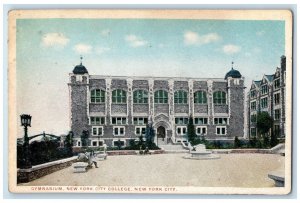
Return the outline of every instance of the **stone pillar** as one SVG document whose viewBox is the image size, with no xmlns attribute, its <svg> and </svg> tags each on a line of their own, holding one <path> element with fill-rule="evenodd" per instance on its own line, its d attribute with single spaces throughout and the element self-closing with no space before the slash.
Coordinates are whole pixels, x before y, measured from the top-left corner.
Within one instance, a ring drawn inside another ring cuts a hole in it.
<svg viewBox="0 0 300 203">
<path fill-rule="evenodd" d="M 106 119 L 106 123 L 108 126 L 111 122 L 111 98 L 112 100 L 111 95 L 111 80 L 110 78 L 106 78 L 105 80 L 106 84 L 106 100 L 105 105 L 106 113 L 105 111 Z"/>
<path fill-rule="evenodd" d="M 132 123 L 133 107 L 132 91 L 132 84 L 133 80 L 130 78 L 128 78 L 127 81 L 127 89 L 128 87 L 127 94 L 127 121 L 130 126 Z"/>
<path fill-rule="evenodd" d="M 154 91 L 153 93 L 154 89 L 153 91 L 154 85 L 154 80 L 152 79 L 148 79 L 149 89 L 149 114 L 153 116 L 154 114 Z M 152 119 L 154 119 L 153 117 Z"/>
<path fill-rule="evenodd" d="M 208 90 L 207 93 L 207 98 L 208 112 L 208 116 L 209 124 L 212 125 L 213 125 L 214 108 L 213 99 L 213 82 L 212 80 L 208 80 L 207 83 Z"/>
<path fill-rule="evenodd" d="M 189 90 L 188 100 L 189 108 L 189 116 L 191 115 L 194 119 L 194 93 L 193 88 L 194 90 L 193 85 L 193 80 L 189 80 L 188 82 Z"/>
<path fill-rule="evenodd" d="M 171 132 L 171 139 L 172 139 L 174 143 L 175 141 L 175 127 L 174 123 L 175 125 L 174 110 L 174 82 L 171 78 L 168 82 L 169 90 L 168 95 L 169 111 L 169 119 L 171 130 L 170 128 Z M 167 132 L 167 129 L 166 130 Z"/>
</svg>

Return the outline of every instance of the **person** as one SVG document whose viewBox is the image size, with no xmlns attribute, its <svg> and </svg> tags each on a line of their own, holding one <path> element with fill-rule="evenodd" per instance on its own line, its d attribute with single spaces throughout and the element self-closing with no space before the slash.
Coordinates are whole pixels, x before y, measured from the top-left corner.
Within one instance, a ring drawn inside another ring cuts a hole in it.
<svg viewBox="0 0 300 203">
<path fill-rule="evenodd" d="M 91 164 L 91 167 L 94 163 L 96 169 L 97 167 L 98 169 L 97 163 L 95 157 L 94 151 L 90 152 L 87 152 L 85 153 L 88 158 L 88 162 L 90 166 Z"/>
</svg>

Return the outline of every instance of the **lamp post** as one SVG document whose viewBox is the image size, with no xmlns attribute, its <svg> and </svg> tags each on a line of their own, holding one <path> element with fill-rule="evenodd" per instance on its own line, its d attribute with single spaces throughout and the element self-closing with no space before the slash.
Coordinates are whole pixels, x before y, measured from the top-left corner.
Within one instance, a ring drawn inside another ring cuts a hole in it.
<svg viewBox="0 0 300 203">
<path fill-rule="evenodd" d="M 21 126 L 24 126 L 24 139 L 23 150 L 25 158 L 24 168 L 31 168 L 30 155 L 29 143 L 29 139 L 27 131 L 27 128 L 28 126 L 31 127 L 31 116 L 27 114 L 23 114 L 19 117 L 21 117 Z"/>
</svg>

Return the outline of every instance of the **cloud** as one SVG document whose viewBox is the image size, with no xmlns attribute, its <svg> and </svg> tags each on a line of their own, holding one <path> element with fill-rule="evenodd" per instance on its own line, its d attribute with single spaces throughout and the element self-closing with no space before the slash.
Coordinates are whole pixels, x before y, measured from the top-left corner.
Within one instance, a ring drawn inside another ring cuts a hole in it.
<svg viewBox="0 0 300 203">
<path fill-rule="evenodd" d="M 105 36 L 110 36 L 108 35 L 112 32 L 108 29 L 105 29 L 101 31 L 101 35 L 107 37 Z"/>
<path fill-rule="evenodd" d="M 187 45 L 200 45 L 207 44 L 219 41 L 222 38 L 216 33 L 210 33 L 203 35 L 199 35 L 198 33 L 190 31 L 186 31 L 184 34 L 184 44 Z"/>
<path fill-rule="evenodd" d="M 226 45 L 224 45 L 223 48 L 223 52 L 226 54 L 232 54 L 240 52 L 241 48 L 241 47 L 236 45 L 230 44 Z"/>
<path fill-rule="evenodd" d="M 111 50 L 110 48 L 104 47 L 96 47 L 95 50 L 96 54 L 100 55 Z"/>
<path fill-rule="evenodd" d="M 81 43 L 78 44 L 73 47 L 73 50 L 80 54 L 89 54 L 91 52 L 92 48 L 93 47 L 87 44 Z"/>
<path fill-rule="evenodd" d="M 265 31 L 263 30 L 256 32 L 256 35 L 259 36 L 263 36 L 265 33 Z"/>
<path fill-rule="evenodd" d="M 69 40 L 70 41 L 64 34 L 60 33 L 48 33 L 44 35 L 43 35 L 41 43 L 42 46 L 49 47 L 55 47 L 55 46 L 59 47 L 63 47 L 68 44 Z"/>
<path fill-rule="evenodd" d="M 144 46 L 148 44 L 148 42 L 143 39 L 142 38 L 135 35 L 131 35 L 133 34 L 129 35 L 126 35 L 125 37 L 125 41 L 127 41 L 129 45 L 129 46 L 134 47 L 140 47 Z"/>
</svg>

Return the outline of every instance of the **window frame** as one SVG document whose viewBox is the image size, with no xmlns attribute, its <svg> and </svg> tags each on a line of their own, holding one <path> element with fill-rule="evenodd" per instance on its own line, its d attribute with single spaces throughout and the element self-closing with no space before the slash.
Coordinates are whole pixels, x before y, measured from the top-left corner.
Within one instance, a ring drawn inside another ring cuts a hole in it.
<svg viewBox="0 0 300 203">
<path fill-rule="evenodd" d="M 214 124 L 215 125 L 229 125 L 229 118 L 227 117 L 214 117 L 214 122 L 213 120 Z M 218 120 L 217 121 L 219 122 L 216 122 L 216 120 L 217 118 Z M 225 122 L 226 123 L 223 122 L 224 120 Z M 220 121 L 221 118 L 221 123 Z"/>
<path fill-rule="evenodd" d="M 227 126 L 216 126 L 216 130 L 215 134 L 220 136 L 225 135 L 227 135 Z M 223 129 L 225 129 L 225 133 L 223 135 L 222 130 Z M 221 133 L 218 134 L 218 128 L 219 128 Z"/>
<path fill-rule="evenodd" d="M 174 93 L 174 104 L 187 104 L 188 102 L 188 92 L 184 90 L 176 90 Z"/>
<path fill-rule="evenodd" d="M 175 125 L 187 125 L 189 121 L 189 118 L 187 117 L 175 117 Z"/>
<path fill-rule="evenodd" d="M 257 109 L 256 105 L 257 107 L 256 101 L 252 101 L 251 103 L 250 101 L 250 110 L 256 110 Z"/>
<path fill-rule="evenodd" d="M 207 126 L 196 126 L 196 135 L 200 136 L 205 135 L 203 136 L 207 135 Z M 201 129 L 200 131 L 202 132 L 200 133 L 198 133 L 198 129 Z M 203 133 L 203 129 L 205 129 L 205 133 Z"/>
<path fill-rule="evenodd" d="M 194 104 L 207 104 L 207 95 L 206 91 L 201 90 L 197 90 L 199 91 L 194 92 Z"/>
<path fill-rule="evenodd" d="M 159 89 L 161 90 L 156 90 L 154 93 L 154 104 L 168 104 L 169 99 L 168 92 L 165 90 Z"/>
<path fill-rule="evenodd" d="M 141 89 L 136 89 L 138 90 L 134 90 L 133 93 L 133 104 L 148 104 L 149 102 L 149 95 L 147 90 Z"/>
<path fill-rule="evenodd" d="M 187 135 L 187 126 L 176 126 L 176 135 L 181 136 Z M 180 133 L 178 133 L 178 129 L 180 129 Z M 185 131 L 185 133 L 182 132 Z"/>
<path fill-rule="evenodd" d="M 113 126 L 113 135 L 118 137 L 122 137 L 126 135 L 126 130 L 125 126 Z M 120 134 L 121 130 L 122 128 L 123 130 L 123 134 Z M 115 130 L 115 129 L 119 129 L 117 130 L 118 132 L 116 135 Z"/>
<path fill-rule="evenodd" d="M 92 126 L 92 136 L 103 136 L 104 134 L 103 126 Z M 94 130 L 95 128 L 97 133 L 95 134 L 94 135 Z M 99 134 L 99 129 L 101 129 L 101 134 Z"/>
<path fill-rule="evenodd" d="M 112 104 L 126 104 L 127 102 L 127 94 L 125 90 L 121 89 L 117 89 L 113 90 L 111 94 L 113 95 L 111 95 L 112 99 Z"/>
<path fill-rule="evenodd" d="M 227 103 L 227 93 L 224 91 L 215 91 L 213 94 L 213 103 L 216 105 L 226 105 Z"/>
<path fill-rule="evenodd" d="M 105 100 L 106 94 L 105 90 L 101 89 L 92 89 L 90 92 L 90 102 L 93 103 L 105 103 Z M 97 91 L 99 91 L 99 95 L 97 95 Z"/>
<path fill-rule="evenodd" d="M 278 93 L 274 93 L 274 103 L 275 105 L 279 105 L 280 103 L 280 92 L 276 92 Z"/>
<path fill-rule="evenodd" d="M 193 119 L 194 125 L 208 125 L 208 118 L 206 117 L 196 117 Z M 198 121 L 202 119 L 203 120 L 202 123 L 196 122 L 196 118 Z"/>
<path fill-rule="evenodd" d="M 115 117 L 111 117 L 111 125 L 126 125 L 127 123 L 127 117 L 117 117 L 113 116 Z M 114 123 L 113 121 L 115 118 L 116 122 Z M 120 119 L 121 123 L 118 123 L 118 119 L 119 121 Z M 125 122 L 122 122 L 124 121 L 125 119 Z"/>
<path fill-rule="evenodd" d="M 260 105 L 262 109 L 268 108 L 268 97 L 263 97 L 265 98 L 261 98 Z"/>
<path fill-rule="evenodd" d="M 105 125 L 106 118 L 103 116 L 90 116 L 90 125 L 96 126 L 99 125 Z M 97 118 L 99 118 L 99 122 L 97 124 Z"/>
<path fill-rule="evenodd" d="M 146 130 L 147 126 L 135 126 L 135 135 L 138 136 L 142 136 L 140 135 L 145 136 L 146 134 Z M 138 128 L 140 133 L 137 133 L 137 130 Z M 143 133 L 143 128 L 145 133 L 143 135 L 142 131 Z"/>
</svg>

